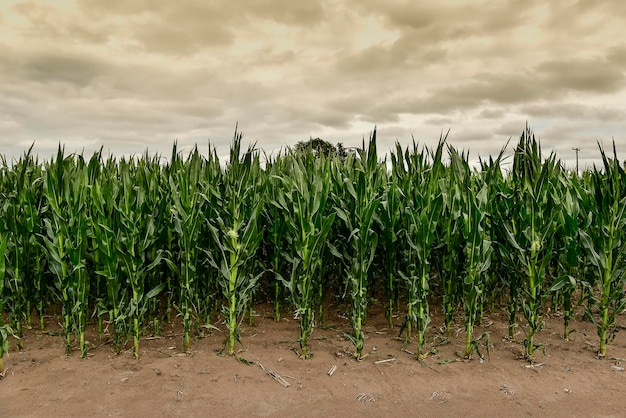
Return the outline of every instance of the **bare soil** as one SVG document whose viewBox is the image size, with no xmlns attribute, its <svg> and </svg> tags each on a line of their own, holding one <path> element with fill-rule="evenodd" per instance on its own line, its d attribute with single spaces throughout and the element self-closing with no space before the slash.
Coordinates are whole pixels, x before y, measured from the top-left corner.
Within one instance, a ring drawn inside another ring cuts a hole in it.
<svg viewBox="0 0 626 418">
<path fill-rule="evenodd" d="M 465 335 L 461 324 L 446 342 L 440 328 L 442 319 L 435 316 L 428 340 L 429 355 L 422 364 L 409 352 L 416 349 L 411 343 L 403 351 L 403 340 L 398 338 L 399 328 L 392 330 L 386 326 L 382 311 L 372 314 L 365 329 L 367 358 L 357 362 L 351 355 L 353 348 L 343 334 L 350 331 L 350 319 L 336 315 L 326 321 L 325 327 L 315 329 L 310 343 L 313 359 L 303 360 L 298 357 L 298 321 L 290 318 L 275 323 L 270 306 L 256 306 L 255 326 L 243 324 L 239 356 L 250 364 L 220 354 L 227 331 L 223 324 L 205 338 L 194 340 L 190 352 L 181 352 L 180 325 L 168 326 L 163 337 L 142 339 L 140 360 L 134 359 L 130 350 L 115 355 L 108 340 L 94 346 L 86 359 L 81 359 L 78 351 L 66 357 L 62 338 L 33 330 L 25 332 L 24 348 L 5 357 L 5 376 L 0 382 L 0 417 L 237 417 L 260 416 L 300 417 L 405 416 L 483 416 L 617 417 L 626 415 L 626 375 L 626 332 L 619 333 L 609 346 L 607 359 L 596 358 L 597 336 L 592 324 L 578 320 L 571 327 L 576 330 L 569 342 L 562 339 L 562 320 L 557 316 L 546 317 L 546 326 L 536 337 L 536 342 L 545 344 L 532 363 L 522 358 L 525 327 L 520 326 L 514 339 L 508 339 L 505 314 L 497 313 L 486 316 L 476 335 L 489 332 L 490 350 L 482 362 L 476 354 L 470 361 L 461 359 Z M 50 328 L 54 328 L 58 318 L 49 318 Z M 279 382 L 281 378 L 290 385 L 286 388 Z M 332 365 L 337 370 L 329 376 Z"/>
</svg>

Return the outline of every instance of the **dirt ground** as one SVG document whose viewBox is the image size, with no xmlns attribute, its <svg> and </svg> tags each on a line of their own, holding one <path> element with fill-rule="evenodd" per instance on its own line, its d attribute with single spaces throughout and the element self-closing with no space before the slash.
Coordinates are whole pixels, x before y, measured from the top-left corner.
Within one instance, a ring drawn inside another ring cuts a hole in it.
<svg viewBox="0 0 626 418">
<path fill-rule="evenodd" d="M 476 333 L 490 332 L 490 355 L 482 361 L 476 356 L 470 361 L 462 361 L 457 353 L 463 349 L 464 331 L 455 329 L 449 343 L 444 344 L 439 328 L 442 318 L 434 317 L 428 343 L 431 353 L 422 364 L 402 348 L 397 329 L 386 328 L 382 312 L 371 315 L 365 330 L 367 358 L 359 362 L 351 358 L 352 346 L 343 333 L 350 330 L 349 319 L 338 316 L 327 320 L 325 329 L 314 329 L 310 346 L 314 354 L 310 361 L 298 358 L 298 322 L 290 318 L 274 323 L 270 306 L 258 306 L 255 326 L 243 325 L 239 356 L 250 364 L 219 354 L 226 335 L 224 325 L 205 338 L 194 340 L 190 353 L 181 353 L 180 329 L 170 326 L 160 338 L 145 337 L 141 343 L 141 358 L 135 361 L 130 350 L 116 356 L 106 341 L 92 349 L 87 359 L 81 359 L 78 351 L 69 356 L 64 355 L 63 338 L 32 330 L 26 331 L 23 351 L 12 351 L 5 358 L 5 376 L 0 382 L 0 417 L 242 417 L 255 416 L 310 417 L 394 416 L 401 417 L 482 416 L 618 417 L 626 415 L 626 332 L 619 333 L 609 347 L 607 359 L 596 359 L 597 336 L 591 323 L 578 321 L 571 326 L 576 331 L 569 342 L 561 339 L 562 319 L 555 316 L 546 318 L 546 326 L 535 339 L 546 346 L 537 355 L 534 364 L 521 359 L 525 327 L 521 326 L 514 341 L 508 340 L 504 314 L 490 314 Z M 286 388 L 262 369 L 261 365 L 289 384 Z M 58 318 L 49 318 L 51 329 Z M 412 343 L 406 350 L 415 351 Z M 329 375 L 332 365 L 337 371 Z"/>
</svg>

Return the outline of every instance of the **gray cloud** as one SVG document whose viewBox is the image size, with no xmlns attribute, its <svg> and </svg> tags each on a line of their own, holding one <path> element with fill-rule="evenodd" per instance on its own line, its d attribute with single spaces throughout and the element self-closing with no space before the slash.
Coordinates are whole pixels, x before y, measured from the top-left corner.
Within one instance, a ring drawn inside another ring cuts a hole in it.
<svg viewBox="0 0 626 418">
<path fill-rule="evenodd" d="M 547 104 L 543 104 L 533 104 L 520 107 L 520 112 L 531 117 L 547 117 L 563 119 L 574 119 L 606 121 L 623 121 L 626 116 L 626 110 L 611 108 L 603 106 L 591 106 L 575 103 L 555 103 Z"/>
<path fill-rule="evenodd" d="M 581 60 L 553 60 L 542 63 L 535 69 L 543 86 L 557 90 L 567 90 L 601 93 L 610 93 L 618 91 L 624 88 L 626 80 L 626 75 L 622 67 L 611 62 L 601 59 L 585 59 Z"/>
<path fill-rule="evenodd" d="M 73 54 L 64 56 L 62 55 L 43 52 L 43 53 L 22 58 L 24 59 L 17 62 L 21 70 L 20 75 L 26 79 L 31 81 L 48 83 L 55 82 L 63 82 L 79 86 L 86 86 L 96 82 L 96 79 L 106 71 L 107 64 L 101 61 L 88 58 Z M 5 65 L 10 63 L 3 62 Z"/>
<path fill-rule="evenodd" d="M 493 108 L 489 107 L 491 108 L 487 108 L 480 110 L 480 111 L 477 115 L 478 118 L 489 119 L 499 119 L 505 116 L 508 112 L 506 107 L 501 108 L 499 109 Z"/>
<path fill-rule="evenodd" d="M 496 36 L 502 32 L 511 32 L 526 22 L 534 6 L 528 2 L 518 0 L 506 2 L 455 2 L 437 3 L 415 2 L 407 0 L 382 3 L 374 0 L 361 1 L 360 9 L 365 13 L 373 13 L 383 17 L 389 27 L 404 30 L 416 30 L 420 32 L 424 43 L 445 42 L 476 37 Z"/>
<path fill-rule="evenodd" d="M 113 0 L 103 3 L 97 0 L 78 0 L 77 4 L 83 12 L 91 16 L 95 16 L 101 14 L 126 16 L 133 15 L 153 14 L 174 19 L 171 23 L 198 23 L 204 19 L 206 23 L 219 22 L 226 24 L 230 21 L 248 17 L 257 18 L 288 24 L 313 24 L 321 21 L 324 16 L 324 8 L 322 2 L 314 1 L 304 3 L 287 0 L 259 0 L 253 3 L 242 0 L 233 0 L 223 4 L 198 0 L 180 0 L 175 3 L 164 2 L 157 0 L 139 0 L 131 2 L 120 0 Z"/>
<path fill-rule="evenodd" d="M 33 1 L 22 1 L 14 5 L 11 9 L 29 23 L 25 26 L 19 27 L 18 31 L 26 38 L 37 40 L 43 40 L 47 42 L 64 42 L 71 45 L 92 44 L 103 44 L 107 42 L 112 29 L 118 26 L 108 22 L 103 22 L 99 19 L 93 20 L 74 19 L 51 6 Z"/>
<path fill-rule="evenodd" d="M 236 0 L 221 4 L 199 0 L 181 0 L 174 3 L 158 1 L 142 1 L 134 2 L 114 1 L 105 3 L 94 0 L 78 0 L 79 7 L 87 15 L 95 19 L 105 16 L 110 19 L 116 17 L 121 17 L 133 20 L 133 25 L 125 30 L 123 34 L 138 43 L 148 53 L 184 56 L 215 47 L 233 46 L 239 32 L 253 31 L 259 22 L 273 22 L 286 25 L 315 25 L 323 19 L 325 13 L 321 3 L 313 2 L 296 2 L 285 0 L 264 0 L 252 2 Z"/>
<path fill-rule="evenodd" d="M 449 117 L 434 117 L 424 120 L 424 124 L 430 125 L 439 126 L 437 127 L 448 126 L 454 124 L 454 119 Z"/>
<path fill-rule="evenodd" d="M 622 153 L 624 136 L 626 45 L 622 40 L 626 3 L 558 0 L 544 3 L 517 0 L 508 2 L 466 1 L 431 3 L 396 0 L 387 1 L 359 0 L 295 2 L 287 0 L 235 1 L 218 3 L 199 0 L 180 0 L 174 3 L 154 0 L 121 1 L 62 0 L 55 2 L 17 1 L 15 6 L 0 5 L 0 131 L 4 153 L 20 152 L 17 144 L 30 144 L 35 138 L 42 153 L 54 148 L 60 140 L 71 146 L 99 148 L 101 144 L 113 152 L 138 153 L 148 147 L 158 152 L 167 151 L 176 137 L 186 146 L 209 139 L 227 148 L 237 120 L 249 139 L 270 150 L 314 135 L 356 146 L 377 124 L 381 149 L 413 141 L 411 136 L 432 146 L 443 132 L 451 129 L 449 141 L 460 149 L 470 148 L 472 156 L 497 153 L 509 137 L 517 138 L 528 121 L 542 139 L 545 149 L 555 148 L 571 159 L 568 147 L 580 146 L 591 151 L 594 140 L 616 138 Z"/>
<path fill-rule="evenodd" d="M 354 75 L 359 74 L 384 73 L 390 78 L 398 72 L 405 71 L 409 68 L 414 68 L 416 64 L 431 65 L 435 63 L 445 61 L 447 57 L 446 49 L 438 45 L 421 44 L 419 33 L 415 32 L 405 33 L 390 45 L 378 44 L 370 46 L 351 55 L 345 56 L 338 55 L 337 72 L 347 72 Z"/>
<path fill-rule="evenodd" d="M 622 43 L 608 48 L 607 56 L 607 60 L 617 66 L 622 66 L 622 69 L 626 64 L 626 44 Z"/>
</svg>

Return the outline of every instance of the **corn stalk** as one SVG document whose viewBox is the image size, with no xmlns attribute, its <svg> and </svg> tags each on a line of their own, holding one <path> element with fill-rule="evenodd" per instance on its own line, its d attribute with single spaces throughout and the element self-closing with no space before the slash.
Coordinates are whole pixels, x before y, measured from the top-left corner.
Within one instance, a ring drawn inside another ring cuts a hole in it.
<svg viewBox="0 0 626 418">
<path fill-rule="evenodd" d="M 226 319 L 226 324 L 229 331 L 228 344 L 229 355 L 235 355 L 235 344 L 239 340 L 239 323 L 258 280 L 262 273 L 253 275 L 256 264 L 254 259 L 262 239 L 262 229 L 258 224 L 264 201 L 263 196 L 263 184 L 258 153 L 251 147 L 240 157 L 242 134 L 236 132 L 230 152 L 230 157 L 220 189 L 212 189 L 205 196 L 206 200 L 215 198 L 220 209 L 215 215 L 207 220 L 218 254 L 217 260 L 213 252 L 207 252 L 211 264 L 219 273 L 219 285 L 226 300 L 226 304 L 222 306 L 222 313 Z"/>
<path fill-rule="evenodd" d="M 616 329 L 616 316 L 626 309 L 626 299 L 624 289 L 626 282 L 626 241 L 623 236 L 626 225 L 626 173 L 619 163 L 613 143 L 614 158 L 608 158 L 600 145 L 604 172 L 595 167 L 591 174 L 593 196 L 584 202 L 589 215 L 586 229 L 580 231 L 582 242 L 587 254 L 588 262 L 595 267 L 598 276 L 596 282 L 597 291 L 592 282 L 587 280 L 583 284 L 589 289 L 590 304 L 587 312 L 596 327 L 600 342 L 598 356 L 603 359 L 606 355 L 608 342 L 614 337 Z M 598 318 L 593 309 L 594 307 L 599 313 Z"/>
<path fill-rule="evenodd" d="M 402 186 L 406 193 L 407 199 L 403 216 L 405 221 L 404 229 L 406 242 L 408 247 L 406 254 L 406 265 L 400 275 L 404 282 L 408 293 L 406 325 L 407 334 L 405 344 L 411 339 L 412 325 L 416 323 L 417 337 L 417 358 L 421 360 L 425 355 L 424 351 L 425 336 L 431 320 L 430 315 L 428 297 L 430 290 L 431 255 L 443 203 L 442 196 L 438 183 L 442 169 L 442 152 L 445 138 L 441 138 L 438 147 L 432 155 L 432 163 L 428 164 L 425 153 L 419 153 L 414 143 L 411 154 L 407 148 L 404 158 L 407 167 L 406 172 L 402 173 Z"/>
<path fill-rule="evenodd" d="M 180 248 L 180 264 L 175 269 L 181 278 L 180 289 L 180 307 L 183 320 L 183 347 L 185 351 L 189 351 L 191 323 L 191 318 L 198 310 L 200 301 L 198 299 L 197 270 L 199 251 L 197 245 L 204 224 L 203 213 L 203 204 L 205 200 L 202 196 L 204 186 L 201 180 L 203 165 L 202 159 L 199 154 L 197 148 L 194 148 L 187 161 L 183 164 L 177 160 L 171 163 L 178 166 L 170 176 L 169 180 L 170 190 L 170 195 L 172 199 L 172 214 L 174 221 L 174 228 Z"/>
<path fill-rule="evenodd" d="M 8 335 L 12 334 L 12 330 L 9 326 L 4 324 L 3 317 L 3 296 L 4 284 L 6 269 L 6 258 L 5 254 L 7 249 L 8 237 L 4 235 L 0 235 L 0 373 L 4 372 L 4 366 L 3 362 L 4 354 L 9 351 Z"/>
<path fill-rule="evenodd" d="M 91 230 L 96 246 L 93 250 L 97 261 L 94 272 L 105 280 L 106 298 L 103 305 L 108 312 L 108 320 L 112 327 L 113 347 L 118 355 L 121 350 L 121 340 L 128 335 L 127 324 L 125 316 L 128 299 L 128 292 L 121 277 L 120 262 L 117 247 L 117 243 L 120 239 L 118 226 L 119 214 L 116 208 L 116 203 L 119 198 L 119 185 L 116 180 L 117 168 L 113 161 L 109 160 L 107 168 L 93 184 L 90 190 L 90 197 L 91 203 L 90 208 L 91 214 L 90 218 Z"/>
<path fill-rule="evenodd" d="M 486 284 L 486 274 L 491 265 L 492 243 L 489 239 L 488 226 L 488 215 L 490 211 L 488 196 L 488 186 L 477 177 L 469 178 L 469 175 L 465 184 L 463 219 L 463 237 L 465 241 L 464 252 L 465 256 L 464 275 L 462 284 L 463 294 L 463 302 L 465 314 L 466 344 L 464 357 L 469 358 L 474 350 L 481 356 L 478 346 L 478 340 L 473 340 L 473 329 L 482 311 L 484 302 L 484 295 Z"/>
<path fill-rule="evenodd" d="M 289 290 L 292 302 L 296 309 L 296 314 L 300 322 L 300 340 L 301 357 L 306 359 L 311 356 L 308 346 L 308 340 L 314 328 L 314 310 L 315 293 L 318 289 L 319 277 L 322 259 L 320 255 L 324 249 L 326 238 L 335 219 L 335 214 L 327 214 L 326 208 L 330 185 L 330 160 L 323 156 L 316 157 L 310 153 L 288 155 L 290 164 L 288 173 L 276 178 L 282 184 L 274 204 L 283 214 L 291 253 L 285 253 L 286 258 L 291 267 L 291 274 L 289 280 L 283 279 L 285 287 Z"/>
<path fill-rule="evenodd" d="M 6 170 L 5 182 L 11 184 L 12 188 L 5 196 L 2 202 L 5 227 L 10 237 L 7 249 L 7 255 L 9 262 L 7 273 L 7 285 L 8 291 L 5 297 L 15 333 L 22 336 L 22 321 L 26 321 L 27 326 L 31 327 L 31 303 L 36 302 L 40 323 L 40 328 L 44 327 L 43 316 L 45 293 L 44 271 L 46 258 L 42 256 L 43 246 L 41 239 L 43 206 L 41 193 L 42 185 L 42 177 L 41 168 L 31 154 L 32 147 L 16 162 L 10 170 Z"/>
<path fill-rule="evenodd" d="M 462 296 L 462 281 L 458 280 L 461 275 L 464 261 L 463 248 L 463 216 L 464 200 L 469 174 L 465 155 L 460 155 L 453 148 L 449 147 L 449 152 L 451 161 L 445 175 L 439 181 L 443 202 L 442 213 L 438 225 L 438 238 L 441 243 L 438 253 L 439 277 L 441 289 L 442 308 L 444 317 L 444 327 L 447 335 L 449 336 L 455 313 Z"/>
<path fill-rule="evenodd" d="M 580 242 L 579 235 L 580 201 L 582 197 L 578 183 L 578 177 L 575 173 L 572 177 L 562 176 L 558 195 L 561 199 L 560 204 L 562 209 L 559 213 L 558 228 L 555 241 L 558 246 L 556 272 L 550 291 L 562 298 L 564 325 L 563 338 L 568 341 L 570 332 L 569 325 L 573 315 L 572 296 L 578 287 L 583 247 Z"/>
<path fill-rule="evenodd" d="M 267 226 L 266 233 L 266 249 L 268 253 L 270 268 L 273 275 L 274 305 L 274 319 L 278 322 L 281 318 L 281 304 L 284 298 L 284 293 L 283 278 L 285 259 L 283 254 L 287 249 L 288 223 L 283 219 L 285 213 L 280 204 L 273 204 L 269 203 L 263 207 L 265 208 L 263 215 Z M 281 194 L 284 186 L 284 182 L 281 176 L 286 175 L 289 165 L 285 162 L 291 162 L 291 158 L 283 157 L 273 161 L 268 161 L 266 171 L 266 196 L 267 202 L 276 202 Z"/>
<path fill-rule="evenodd" d="M 402 249 L 401 241 L 403 232 L 402 229 L 402 215 L 403 211 L 402 204 L 405 198 L 404 194 L 398 182 L 398 176 L 393 173 L 390 176 L 385 173 L 385 179 L 387 184 L 383 186 L 383 194 L 381 204 L 379 208 L 380 237 L 382 245 L 379 246 L 379 252 L 382 252 L 384 267 L 384 288 L 387 298 L 386 318 L 389 327 L 393 329 L 393 324 L 394 307 L 397 303 L 399 296 L 399 281 L 397 272 Z M 392 170 L 395 170 L 398 164 L 397 155 L 402 155 L 401 146 L 396 142 L 397 154 L 391 154 L 391 162 Z M 386 170 L 386 164 L 383 164 L 380 168 Z"/>
<path fill-rule="evenodd" d="M 359 156 L 350 155 L 344 165 L 343 178 L 335 179 L 335 184 L 346 189 L 341 199 L 335 199 L 342 205 L 334 207 L 337 215 L 343 222 L 349 232 L 348 244 L 344 249 L 342 256 L 347 268 L 347 280 L 352 303 L 352 319 L 353 333 L 350 337 L 355 347 L 354 357 L 361 360 L 364 343 L 364 335 L 362 329 L 367 314 L 369 277 L 378 242 L 378 235 L 374 229 L 375 223 L 381 224 L 377 214 L 380 198 L 379 175 L 376 147 L 376 131 L 374 131 L 370 139 L 368 148 L 363 147 L 359 152 Z"/>
<path fill-rule="evenodd" d="M 536 347 L 533 336 L 543 327 L 542 309 L 545 298 L 544 283 L 548 267 L 552 259 L 553 238 L 557 229 L 558 209 L 555 205 L 554 189 L 560 175 L 559 166 L 553 154 L 542 163 L 540 146 L 528 127 L 520 138 L 516 150 L 512 174 L 515 187 L 513 198 L 517 203 L 514 222 L 508 223 L 506 229 L 510 249 L 523 267 L 525 278 L 522 297 L 522 311 L 528 322 L 527 338 L 524 342 L 527 358 L 532 359 Z"/>
<path fill-rule="evenodd" d="M 145 291 L 148 278 L 148 273 L 154 270 L 162 261 L 161 250 L 153 251 L 157 235 L 153 215 L 152 217 L 154 203 L 146 198 L 146 190 L 140 185 L 145 185 L 147 179 L 155 175 L 154 166 L 148 165 L 146 161 L 141 161 L 137 164 L 131 161 L 122 161 L 120 163 L 120 191 L 116 209 L 119 217 L 119 233 L 116 245 L 118 256 L 121 260 L 123 277 L 130 288 L 131 292 L 127 317 L 132 321 L 133 351 L 135 358 L 139 358 L 139 351 L 140 337 L 145 315 L 149 307 L 148 303 L 164 289 L 166 283 L 161 283 Z"/>
<path fill-rule="evenodd" d="M 82 157 L 64 156 L 63 150 L 59 147 L 55 163 L 47 165 L 44 190 L 50 216 L 44 220 L 46 232 L 44 238 L 52 270 L 56 277 L 56 286 L 63 299 L 64 328 L 66 340 L 66 354 L 72 351 L 72 330 L 77 329 L 82 358 L 86 356 L 88 349 L 85 339 L 90 282 L 86 269 L 88 234 L 87 194 L 88 192 L 87 171 Z"/>
</svg>

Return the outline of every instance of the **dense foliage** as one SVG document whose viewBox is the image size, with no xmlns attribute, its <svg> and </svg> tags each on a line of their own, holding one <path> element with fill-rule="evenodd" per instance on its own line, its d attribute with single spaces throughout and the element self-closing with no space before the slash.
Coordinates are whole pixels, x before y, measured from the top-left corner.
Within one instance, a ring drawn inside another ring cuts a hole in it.
<svg viewBox="0 0 626 418">
<path fill-rule="evenodd" d="M 29 149 L 21 158 L 0 166 L 0 359 L 9 347 L 8 342 L 37 318 L 42 331 L 45 327 L 44 315 L 60 310 L 67 351 L 78 345 L 84 357 L 90 349 L 84 333 L 92 323 L 101 338 L 109 338 L 118 353 L 132 340 L 136 357 L 142 335 L 160 333 L 163 325 L 179 316 L 184 327 L 183 344 L 187 350 L 191 336 L 201 337 L 208 330 L 225 325 L 229 332 L 225 347 L 234 355 L 241 324 L 256 302 L 272 302 L 277 320 L 287 312 L 300 320 L 300 355 L 309 358 L 308 340 L 330 303 L 350 311 L 352 331 L 346 335 L 354 343 L 356 359 L 366 355 L 363 327 L 372 303 L 384 304 L 389 326 L 400 326 L 407 344 L 415 342 L 419 359 L 426 355 L 431 306 L 440 303 L 446 332 L 461 317 L 466 334 L 465 358 L 477 352 L 485 335 L 473 336 L 473 331 L 487 309 L 507 309 L 511 334 L 522 318 L 527 332 L 524 342 L 527 357 L 532 359 L 547 308 L 564 312 L 564 338 L 576 304 L 580 303 L 599 331 L 599 356 L 604 357 L 625 305 L 626 175 L 618 160 L 601 150 L 603 166 L 580 174 L 566 171 L 553 154 L 544 159 L 538 141 L 527 127 L 515 148 L 511 172 L 502 169 L 504 152 L 472 169 L 467 154 L 456 150 L 442 138 L 435 149 L 396 146 L 385 161 L 378 160 L 375 132 L 357 153 L 318 148 L 319 141 L 294 148 L 262 164 L 257 149 L 241 150 L 242 135 L 236 132 L 227 164 L 221 165 L 214 148 L 205 157 L 195 148 L 185 158 L 174 147 L 170 160 L 148 156 L 105 160 L 100 151 L 87 160 L 81 155 L 66 155 L 61 147 L 53 159 L 41 164 Z"/>
</svg>

